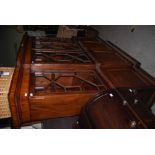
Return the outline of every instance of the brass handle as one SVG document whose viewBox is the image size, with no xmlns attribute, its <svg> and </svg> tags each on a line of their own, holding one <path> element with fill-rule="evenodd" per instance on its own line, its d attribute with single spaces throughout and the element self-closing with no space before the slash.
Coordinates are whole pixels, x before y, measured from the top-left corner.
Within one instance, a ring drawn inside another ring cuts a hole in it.
<svg viewBox="0 0 155 155">
<path fill-rule="evenodd" d="M 140 101 L 138 99 L 134 99 L 134 104 L 136 104 Z"/>
<path fill-rule="evenodd" d="M 127 105 L 127 101 L 125 99 L 123 102 L 123 106 L 126 106 Z"/>
<path fill-rule="evenodd" d="M 130 123 L 130 127 L 133 128 L 135 128 L 137 124 L 136 121 L 131 121 Z"/>
</svg>

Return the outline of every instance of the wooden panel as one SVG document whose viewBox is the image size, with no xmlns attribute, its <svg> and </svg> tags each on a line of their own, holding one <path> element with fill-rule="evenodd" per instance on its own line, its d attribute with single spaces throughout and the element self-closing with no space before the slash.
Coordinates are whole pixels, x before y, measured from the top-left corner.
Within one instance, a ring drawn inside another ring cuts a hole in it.
<svg viewBox="0 0 155 155">
<path fill-rule="evenodd" d="M 90 41 L 92 42 L 86 41 L 81 42 L 84 43 L 82 44 L 88 48 L 86 49 L 96 52 L 112 52 L 112 48 L 107 45 L 108 44 L 104 44 L 99 42 L 94 42 Z"/>
<path fill-rule="evenodd" d="M 133 64 L 134 64 L 135 67 L 139 67 L 141 64 L 141 63 L 131 56 L 121 49 L 109 41 L 107 42 L 110 47 L 116 52 L 120 54 L 126 58 L 127 60 L 128 58 L 128 62 L 129 61 Z"/>
<path fill-rule="evenodd" d="M 10 106 L 11 114 L 12 123 L 13 127 L 18 128 L 19 128 L 19 127 L 21 124 L 21 119 L 19 115 L 19 109 L 17 103 L 17 97 L 15 93 L 16 93 L 16 89 L 17 85 L 19 72 L 19 68 L 15 68 L 14 74 L 12 80 L 9 93 L 8 96 Z"/>
<path fill-rule="evenodd" d="M 31 61 L 32 47 L 32 39 L 30 38 L 28 38 L 25 46 L 24 54 L 23 59 L 24 57 L 23 66 L 25 68 L 30 68 Z"/>
<path fill-rule="evenodd" d="M 23 62 L 24 56 L 24 51 L 26 47 L 27 41 L 28 38 L 25 36 L 24 36 L 21 43 L 19 48 L 18 51 L 16 59 L 16 67 L 20 67 Z"/>
<path fill-rule="evenodd" d="M 35 96 L 30 98 L 30 102 L 31 108 L 30 106 L 31 112 L 31 121 L 41 120 L 51 118 L 61 117 L 78 115 L 80 112 L 81 107 L 87 102 L 90 98 L 91 97 L 95 95 L 95 93 L 81 93 L 79 94 L 58 94 L 47 96 Z"/>
<path fill-rule="evenodd" d="M 20 68 L 23 62 L 23 58 L 24 52 L 26 46 L 27 38 L 25 35 L 22 40 L 21 44 L 19 48 L 16 60 L 16 65 L 12 80 L 8 96 L 10 106 L 11 114 L 12 123 L 12 127 L 17 128 L 19 128 L 21 124 L 21 120 L 22 121 L 20 116 L 21 116 L 20 108 L 19 103 L 20 103 L 19 100 L 19 94 L 21 83 L 22 74 L 22 70 Z"/>
<path fill-rule="evenodd" d="M 124 87 L 131 88 L 129 87 L 134 88 L 134 87 L 136 88 L 147 87 L 151 86 L 155 86 L 154 83 L 154 81 L 152 81 L 146 76 L 148 75 L 143 74 L 141 70 L 139 69 L 110 69 L 104 70 L 103 68 L 101 69 L 103 73 L 113 84 L 115 88 Z"/>
<path fill-rule="evenodd" d="M 30 115 L 29 100 L 29 83 L 30 73 L 28 69 L 24 69 L 23 72 L 23 76 L 21 82 L 20 97 L 20 101 L 19 101 L 21 112 L 21 118 L 23 123 L 31 121 L 30 120 Z"/>
<path fill-rule="evenodd" d="M 93 52 L 91 53 L 94 58 L 95 58 L 98 63 L 101 63 L 101 66 L 104 68 L 118 68 L 122 67 L 120 68 L 131 67 L 133 64 L 132 63 L 122 56 L 120 54 L 116 53 L 110 54 L 112 53 L 99 53 Z"/>
<path fill-rule="evenodd" d="M 31 64 L 31 69 L 36 71 L 47 70 L 64 70 L 62 69 L 69 70 L 78 70 L 76 71 L 81 70 L 89 70 L 94 69 L 96 68 L 95 64 L 62 64 L 64 65 L 60 64 Z"/>
</svg>

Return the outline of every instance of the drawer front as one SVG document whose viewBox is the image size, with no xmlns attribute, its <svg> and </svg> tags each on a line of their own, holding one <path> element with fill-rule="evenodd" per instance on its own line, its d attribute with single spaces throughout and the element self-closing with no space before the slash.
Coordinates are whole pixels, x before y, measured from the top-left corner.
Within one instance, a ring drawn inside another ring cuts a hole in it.
<svg viewBox="0 0 155 155">
<path fill-rule="evenodd" d="M 61 117 L 70 116 L 79 115 L 80 111 L 80 110 L 84 105 L 91 97 L 95 95 L 95 93 L 88 93 L 82 94 L 59 94 L 47 96 L 35 96 L 30 98 L 30 105 L 31 117 L 31 121 L 41 120 L 50 118 L 54 118 Z"/>
</svg>

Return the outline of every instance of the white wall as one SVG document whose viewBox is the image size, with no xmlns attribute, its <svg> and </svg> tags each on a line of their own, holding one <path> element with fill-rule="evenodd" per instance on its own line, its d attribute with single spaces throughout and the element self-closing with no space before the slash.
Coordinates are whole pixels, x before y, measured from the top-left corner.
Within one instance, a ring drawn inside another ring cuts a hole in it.
<svg viewBox="0 0 155 155">
<path fill-rule="evenodd" d="M 138 60 L 142 64 L 142 68 L 143 68 L 150 74 L 155 77 L 155 26 L 135 26 L 135 31 L 133 32 L 131 32 L 131 28 L 133 28 L 133 26 L 107 26 L 101 25 L 103 26 L 92 26 L 99 31 L 99 33 L 100 37 L 106 40 L 108 40 L 112 42 L 125 51 L 130 55 Z"/>
</svg>

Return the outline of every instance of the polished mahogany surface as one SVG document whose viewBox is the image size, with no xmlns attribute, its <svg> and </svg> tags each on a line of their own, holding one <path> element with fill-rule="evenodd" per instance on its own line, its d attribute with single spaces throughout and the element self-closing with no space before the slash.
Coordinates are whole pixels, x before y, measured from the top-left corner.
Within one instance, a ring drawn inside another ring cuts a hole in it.
<svg viewBox="0 0 155 155">
<path fill-rule="evenodd" d="M 108 91 L 111 89 L 116 89 L 125 88 L 122 94 L 126 93 L 125 89 L 136 89 L 154 88 L 155 84 L 155 80 L 153 78 L 140 68 L 140 63 L 133 59 L 127 54 L 108 42 L 104 41 L 98 37 L 86 37 L 88 38 L 80 37 L 69 39 L 62 39 L 46 37 L 29 37 L 25 35 L 22 41 L 17 55 L 16 66 L 9 94 L 9 99 L 12 116 L 12 127 L 17 128 L 25 124 L 52 118 L 65 117 L 70 117 L 79 115 L 82 107 L 96 94 L 103 91 Z M 117 101 L 115 102 L 106 100 L 112 104 L 104 105 L 109 109 L 113 106 L 111 113 L 108 117 L 114 117 L 118 114 L 122 119 L 121 127 L 118 125 L 116 120 L 113 126 L 108 126 L 109 128 L 130 128 L 126 120 L 130 120 L 121 104 L 122 100 L 117 96 L 112 99 Z M 109 112 L 104 109 L 101 109 L 101 103 L 97 109 L 93 111 L 104 116 Z M 143 109 L 137 108 L 142 113 L 146 113 L 145 117 L 150 118 L 149 114 Z M 141 93 L 137 93 L 141 96 L 145 96 L 146 92 Z M 131 94 L 125 96 L 127 101 Z M 151 96 L 147 96 L 145 100 L 152 98 Z M 130 117 L 133 117 L 127 109 Z M 137 107 L 131 106 L 132 110 Z M 144 120 L 142 116 L 140 120 Z M 106 128 L 106 126 L 101 126 Z"/>
<path fill-rule="evenodd" d="M 152 89 L 120 89 L 101 92 L 99 93 L 94 97 L 82 108 L 80 116 L 80 124 L 81 128 L 104 128 L 108 129 L 115 128 L 119 129 L 138 128 L 154 128 L 155 126 L 155 117 L 152 112 L 150 108 L 151 104 L 147 105 L 150 101 L 149 99 L 152 97 L 155 89 L 154 88 Z"/>
</svg>

